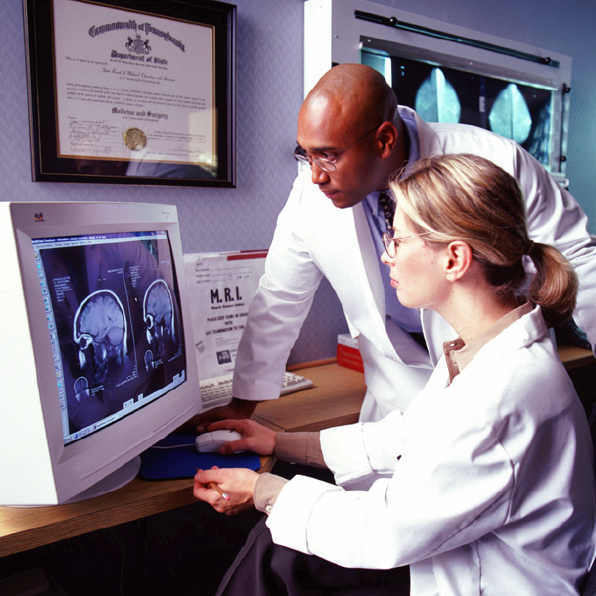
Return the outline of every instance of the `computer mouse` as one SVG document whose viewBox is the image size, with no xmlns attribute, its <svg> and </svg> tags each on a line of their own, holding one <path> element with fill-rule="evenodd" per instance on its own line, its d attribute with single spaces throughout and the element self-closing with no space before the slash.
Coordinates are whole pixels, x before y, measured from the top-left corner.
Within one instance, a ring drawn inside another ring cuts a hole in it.
<svg viewBox="0 0 596 596">
<path fill-rule="evenodd" d="M 233 441 L 241 439 L 242 435 L 236 431 L 230 430 L 218 430 L 211 432 L 207 432 L 196 437 L 196 448 L 198 452 L 208 453 L 213 452 L 218 452 L 220 447 L 224 444 Z"/>
</svg>

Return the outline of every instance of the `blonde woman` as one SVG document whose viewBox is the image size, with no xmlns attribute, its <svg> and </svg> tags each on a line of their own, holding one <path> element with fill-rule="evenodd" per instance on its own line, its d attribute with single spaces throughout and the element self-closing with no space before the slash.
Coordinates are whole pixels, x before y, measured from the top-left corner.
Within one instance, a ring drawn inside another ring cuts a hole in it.
<svg viewBox="0 0 596 596">
<path fill-rule="evenodd" d="M 410 565 L 411 586 L 400 593 L 449 596 L 551 596 L 578 595 L 594 555 L 595 504 L 591 441 L 584 411 L 555 350 L 548 327 L 571 316 L 578 282 L 570 265 L 554 247 L 532 242 L 527 233 L 523 198 L 513 177 L 489 161 L 473 155 L 451 155 L 419 161 L 408 176 L 389 184 L 397 203 L 393 231 L 384 238 L 391 282 L 402 305 L 437 311 L 460 335 L 444 345 L 444 355 L 424 388 L 403 414 L 395 411 L 381 421 L 335 428 L 314 434 L 277 434 L 250 421 L 222 421 L 210 428 L 233 428 L 243 433 L 243 439 L 229 446 L 327 466 L 334 474 L 338 486 L 298 475 L 289 481 L 244 470 L 211 470 L 197 473 L 194 495 L 231 514 L 253 504 L 268 515 L 266 522 L 273 542 L 264 547 L 269 535 L 262 527 L 223 581 L 220 594 L 248 593 L 255 594 L 295 593 L 323 583 L 333 569 L 388 570 Z M 280 551 L 286 556 L 286 572 L 270 571 Z M 368 491 L 350 490 L 350 484 L 369 478 L 372 485 Z M 231 498 L 226 502 L 208 485 L 216 482 Z M 258 586 L 246 584 L 252 574 Z M 334 593 L 326 588 L 309 593 Z M 535 270 L 529 281 L 525 269 Z"/>
</svg>

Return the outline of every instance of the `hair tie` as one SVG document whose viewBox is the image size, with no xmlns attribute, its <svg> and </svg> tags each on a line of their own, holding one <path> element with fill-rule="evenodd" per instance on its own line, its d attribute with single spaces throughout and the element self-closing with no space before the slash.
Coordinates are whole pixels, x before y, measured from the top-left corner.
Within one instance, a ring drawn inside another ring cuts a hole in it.
<svg viewBox="0 0 596 596">
<path fill-rule="evenodd" d="M 531 256 L 531 254 L 534 249 L 535 245 L 534 241 L 530 240 L 527 246 L 524 254 L 528 256 Z"/>
</svg>

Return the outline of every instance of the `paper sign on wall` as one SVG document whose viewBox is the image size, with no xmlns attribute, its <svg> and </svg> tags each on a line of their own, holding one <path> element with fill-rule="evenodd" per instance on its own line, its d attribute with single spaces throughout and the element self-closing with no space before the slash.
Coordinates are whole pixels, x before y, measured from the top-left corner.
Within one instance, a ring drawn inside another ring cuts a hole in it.
<svg viewBox="0 0 596 596">
<path fill-rule="evenodd" d="M 199 376 L 201 381 L 233 372 L 236 356 L 237 346 L 245 326 L 249 306 L 258 286 L 259 280 L 264 272 L 266 250 L 223 253 L 194 253 L 184 255 L 185 270 L 188 287 Z"/>
</svg>

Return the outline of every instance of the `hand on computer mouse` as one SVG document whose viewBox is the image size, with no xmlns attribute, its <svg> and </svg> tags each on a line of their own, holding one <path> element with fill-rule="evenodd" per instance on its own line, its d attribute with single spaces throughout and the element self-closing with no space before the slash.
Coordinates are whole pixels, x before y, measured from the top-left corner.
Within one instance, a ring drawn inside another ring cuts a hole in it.
<svg viewBox="0 0 596 596">
<path fill-rule="evenodd" d="M 277 433 L 259 424 L 252 420 L 224 420 L 210 424 L 207 428 L 207 433 L 211 433 L 222 430 L 229 431 L 234 431 L 240 434 L 242 438 L 235 440 L 229 438 L 225 444 L 219 448 L 218 452 L 225 455 L 239 451 L 250 451 L 260 455 L 273 455 Z M 197 439 L 198 440 L 205 434 L 201 434 Z"/>
<path fill-rule="evenodd" d="M 198 452 L 208 453 L 211 452 L 220 452 L 221 447 L 231 442 L 242 440 L 242 435 L 234 430 L 216 430 L 212 432 L 206 432 L 197 436 L 196 441 L 196 447 Z M 232 452 L 238 453 L 240 450 L 236 449 Z"/>
</svg>

